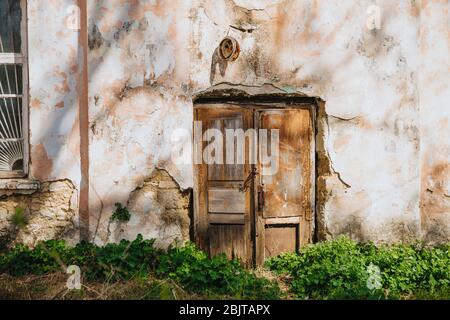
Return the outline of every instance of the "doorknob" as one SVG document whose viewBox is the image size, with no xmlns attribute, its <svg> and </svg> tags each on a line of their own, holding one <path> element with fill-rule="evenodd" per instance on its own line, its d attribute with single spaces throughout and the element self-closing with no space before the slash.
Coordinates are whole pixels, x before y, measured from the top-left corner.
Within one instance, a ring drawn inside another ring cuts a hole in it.
<svg viewBox="0 0 450 320">
<path fill-rule="evenodd" d="M 240 185 L 239 190 L 240 192 L 244 193 L 250 188 L 251 184 L 254 180 L 258 173 L 256 168 L 253 168 L 246 180 L 245 180 L 243 185 Z"/>
</svg>

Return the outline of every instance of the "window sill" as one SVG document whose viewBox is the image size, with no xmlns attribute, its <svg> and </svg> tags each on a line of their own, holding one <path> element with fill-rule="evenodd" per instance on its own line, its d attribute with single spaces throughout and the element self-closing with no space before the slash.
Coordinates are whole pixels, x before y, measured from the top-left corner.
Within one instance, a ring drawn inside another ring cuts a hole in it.
<svg viewBox="0 0 450 320">
<path fill-rule="evenodd" d="M 0 179 L 0 195 L 3 195 L 9 193 L 33 193 L 38 190 L 39 190 L 40 186 L 40 182 L 36 180 L 26 179 Z"/>
<path fill-rule="evenodd" d="M 26 174 L 22 171 L 16 171 L 6 172 L 2 171 L 1 173 L 0 171 L 0 179 L 7 180 L 28 180 L 24 177 L 26 177 Z"/>
</svg>

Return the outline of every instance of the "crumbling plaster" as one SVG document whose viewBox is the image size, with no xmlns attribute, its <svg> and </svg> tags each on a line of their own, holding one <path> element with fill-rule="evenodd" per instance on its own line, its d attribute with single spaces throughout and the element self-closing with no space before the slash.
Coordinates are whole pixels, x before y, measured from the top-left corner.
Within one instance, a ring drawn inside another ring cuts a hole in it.
<svg viewBox="0 0 450 320">
<path fill-rule="evenodd" d="M 27 24 L 29 79 L 28 83 L 29 101 L 29 137 L 30 153 L 29 176 L 21 181 L 5 180 L 0 183 L 0 236 L 6 246 L 18 242 L 23 242 L 33 245 L 38 241 L 56 238 L 64 238 L 71 242 L 79 241 L 78 220 L 78 193 L 80 178 L 79 158 L 78 101 L 77 77 L 80 65 L 78 53 L 78 31 L 67 28 L 68 8 L 76 4 L 76 1 L 27 1 Z M 24 208 L 28 222 L 26 227 L 18 228 L 12 224 L 12 218 L 17 208 Z"/>
<path fill-rule="evenodd" d="M 235 6 L 228 0 L 230 15 L 220 14 L 225 11 L 214 3 L 204 4 L 204 10 L 199 9 L 196 24 L 200 35 L 197 40 L 199 51 L 206 51 L 208 46 L 219 41 L 228 25 L 252 25 L 254 29 L 250 34 L 230 29 L 230 34 L 243 44 L 242 56 L 236 64 L 229 66 L 224 79 L 215 80 L 256 85 L 267 82 L 273 83 L 287 91 L 300 91 L 312 96 L 319 97 L 326 101 L 327 131 L 324 142 L 332 171 L 337 173 L 322 183 L 328 194 L 323 211 L 324 234 L 335 235 L 346 232 L 357 239 L 393 241 L 408 237 L 419 237 L 419 125 L 417 80 L 419 69 L 419 48 L 420 18 L 410 14 L 414 3 L 408 1 L 398 2 L 377 2 L 382 8 L 382 29 L 373 31 L 366 27 L 367 15 L 366 10 L 372 3 L 368 1 L 345 2 L 337 1 L 285 1 L 279 5 L 265 5 L 261 2 L 260 10 L 250 11 Z M 205 74 L 197 72 L 193 74 L 195 81 L 207 86 Z M 207 65 L 197 58 L 195 70 L 202 70 Z M 399 226 L 405 226 L 402 232 Z"/>
<path fill-rule="evenodd" d="M 96 244 L 115 240 L 108 226 L 115 202 L 128 203 L 136 190 L 152 177 L 156 167 L 165 170 L 183 191 L 193 187 L 193 167 L 174 165 L 171 160 L 172 134 L 176 129 L 192 130 L 194 94 L 220 83 L 252 87 L 270 84 L 287 93 L 298 92 L 323 99 L 319 148 L 318 207 L 318 236 L 322 239 L 345 233 L 357 239 L 392 242 L 420 238 L 432 243 L 450 240 L 450 182 L 449 73 L 450 41 L 448 23 L 449 1 L 389 1 L 318 1 L 294 0 L 262 1 L 228 0 L 212 1 L 103 0 L 88 2 L 89 51 L 88 56 L 89 84 L 90 232 Z M 44 1 L 29 1 L 31 176 L 44 181 L 65 178 L 70 179 L 78 190 L 80 180 L 76 77 L 82 64 L 77 43 L 77 33 L 64 27 L 68 7 L 75 1 L 62 0 Z M 217 70 L 212 78 L 212 59 L 217 45 L 226 34 L 236 38 L 242 47 L 241 57 L 228 65 L 223 75 Z M 368 7 L 374 3 L 381 7 L 381 30 L 370 30 L 366 27 Z M 187 240 L 186 231 L 179 230 L 180 238 Z M 139 228 L 133 227 L 129 235 L 139 233 Z"/>
<path fill-rule="evenodd" d="M 30 148 L 30 177 L 44 181 L 63 179 L 70 179 L 78 188 L 80 179 L 79 158 L 80 151 L 79 142 L 78 104 L 79 90 L 77 86 L 77 79 L 82 63 L 79 58 L 78 37 L 78 32 L 68 28 L 69 10 L 77 1 L 59 0 L 50 2 L 36 1 L 28 1 L 28 31 L 29 81 L 29 99 L 30 103 L 29 114 Z"/>
<path fill-rule="evenodd" d="M 77 192 L 73 184 L 67 180 L 61 180 L 42 183 L 38 191 L 31 192 L 31 195 L 27 193 L 21 194 L 17 192 L 3 195 L 0 199 L 0 247 L 10 246 L 16 243 L 23 243 L 34 245 L 41 241 L 56 239 L 66 239 L 70 244 L 79 241 L 77 209 Z M 18 209 L 23 210 L 23 216 L 16 216 Z"/>
<path fill-rule="evenodd" d="M 156 169 L 151 177 L 147 179 L 135 190 L 130 195 L 129 199 L 126 204 L 131 216 L 130 221 L 124 222 L 110 221 L 108 227 L 108 241 L 115 242 L 125 239 L 132 241 L 140 234 L 144 235 L 148 238 L 155 239 L 155 245 L 159 247 L 166 247 L 170 245 L 182 244 L 189 239 L 190 221 L 190 193 L 180 191 L 180 187 L 165 170 Z"/>
</svg>

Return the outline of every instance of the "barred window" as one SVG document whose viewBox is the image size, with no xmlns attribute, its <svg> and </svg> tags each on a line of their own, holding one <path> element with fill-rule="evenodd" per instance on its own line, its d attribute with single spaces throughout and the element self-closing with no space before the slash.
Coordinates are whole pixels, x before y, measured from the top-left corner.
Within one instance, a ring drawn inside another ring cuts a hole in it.
<svg viewBox="0 0 450 320">
<path fill-rule="evenodd" d="M 27 174 L 27 166 L 26 155 L 28 154 L 27 127 L 27 74 L 26 35 L 26 0 L 0 0 L 0 178 L 18 177 L 22 177 Z"/>
</svg>

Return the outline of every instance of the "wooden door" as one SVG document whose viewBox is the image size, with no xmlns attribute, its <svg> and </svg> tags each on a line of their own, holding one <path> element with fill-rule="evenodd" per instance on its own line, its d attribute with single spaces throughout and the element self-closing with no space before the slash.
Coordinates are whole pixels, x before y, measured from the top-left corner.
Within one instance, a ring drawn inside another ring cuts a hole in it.
<svg viewBox="0 0 450 320">
<path fill-rule="evenodd" d="M 259 156 L 256 163 L 250 162 L 250 139 L 245 139 L 245 164 L 208 164 L 204 163 L 196 165 L 194 203 L 194 222 L 195 238 L 198 244 L 212 256 L 223 252 L 230 258 L 237 258 L 247 265 L 263 263 L 265 259 L 285 252 L 296 251 L 303 245 L 311 241 L 311 228 L 314 200 L 314 135 L 312 109 L 277 109 L 271 110 L 264 107 L 214 104 L 197 106 L 195 110 L 195 120 L 202 123 L 201 136 L 209 129 L 216 129 L 226 137 L 225 129 L 268 129 L 268 156 L 272 156 L 271 143 L 271 130 L 277 129 L 279 133 L 279 149 L 278 170 L 271 175 L 267 175 L 266 166 L 261 163 L 261 140 L 256 151 Z M 204 150 L 209 142 L 205 141 L 197 141 L 194 149 Z M 226 141 L 223 141 L 223 157 L 226 158 Z M 241 189 L 247 180 L 249 188 Z"/>
<path fill-rule="evenodd" d="M 260 110 L 255 113 L 255 122 L 259 129 L 279 129 L 279 153 L 278 170 L 268 175 L 263 173 L 269 165 L 262 164 L 261 155 L 257 170 L 262 173 L 257 180 L 255 201 L 259 204 L 256 207 L 257 222 L 256 241 L 256 259 L 258 264 L 262 264 L 267 258 L 279 255 L 284 252 L 295 252 L 303 245 L 311 241 L 311 225 L 314 202 L 314 186 L 312 182 L 314 178 L 314 137 L 313 123 L 310 109 L 280 109 L 276 110 Z M 268 143 L 268 150 L 272 144 Z"/>
<path fill-rule="evenodd" d="M 236 160 L 234 164 L 227 164 L 226 141 L 223 140 L 223 154 L 224 164 L 211 164 L 207 161 L 197 167 L 198 202 L 196 223 L 198 224 L 197 240 L 202 248 L 212 256 L 224 252 L 229 258 L 241 260 L 244 264 L 251 265 L 253 256 L 253 244 L 251 235 L 252 219 L 252 195 L 251 190 L 244 191 L 240 190 L 246 178 L 251 173 L 251 165 L 246 161 L 242 164 L 233 156 Z M 226 137 L 225 129 L 241 129 L 245 131 L 253 126 L 253 117 L 252 110 L 242 108 L 238 106 L 216 106 L 212 108 L 196 108 L 196 120 L 202 123 L 202 135 L 209 129 L 217 129 Z M 208 141 L 199 143 L 204 151 L 207 146 Z M 248 146 L 245 146 L 246 158 L 248 154 Z M 207 160 L 208 154 L 202 160 Z M 233 150 L 237 153 L 238 147 Z"/>
</svg>

